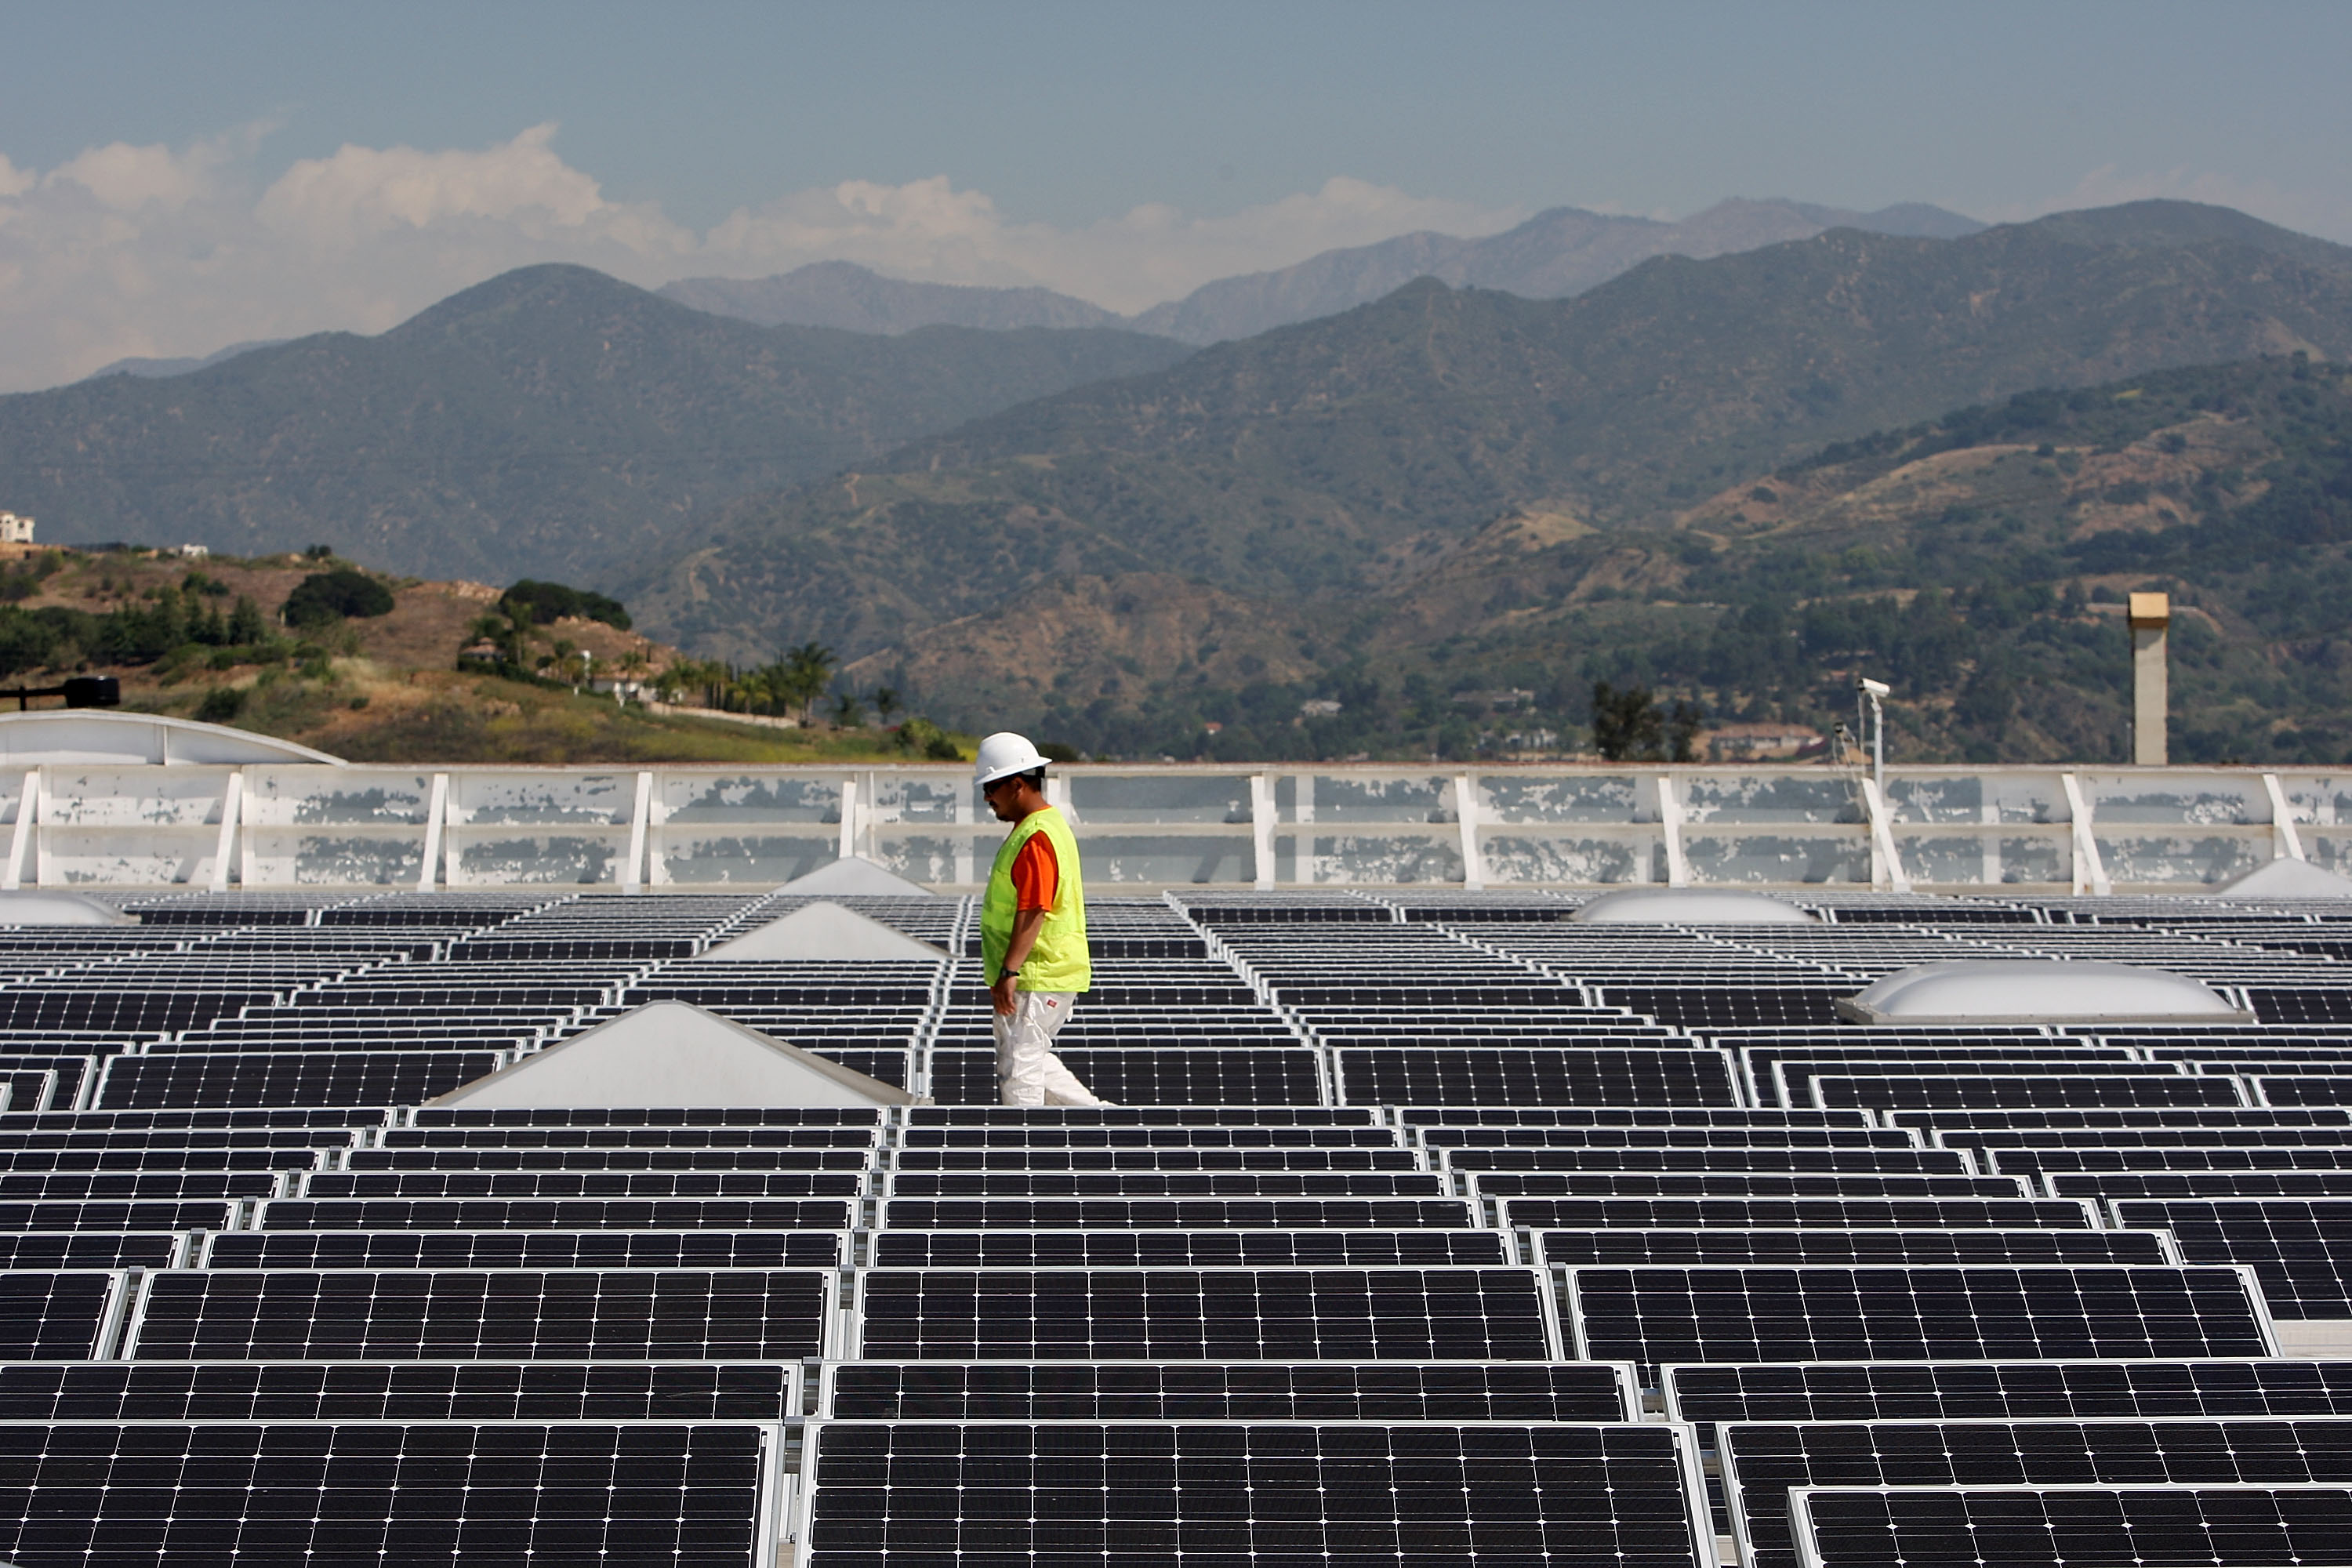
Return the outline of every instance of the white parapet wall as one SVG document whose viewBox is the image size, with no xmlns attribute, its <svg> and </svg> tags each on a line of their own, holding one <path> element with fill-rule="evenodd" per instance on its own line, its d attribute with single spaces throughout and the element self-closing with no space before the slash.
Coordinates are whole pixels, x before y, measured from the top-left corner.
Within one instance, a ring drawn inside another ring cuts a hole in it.
<svg viewBox="0 0 2352 1568">
<path fill-rule="evenodd" d="M 2352 771 L 1889 767 L 1883 797 L 1849 770 L 1757 766 L 1069 766 L 1055 770 L 1055 795 L 1070 808 L 1095 888 L 1696 885 L 2107 892 L 2212 889 L 2276 858 L 2352 871 Z M 769 889 L 853 854 L 941 890 L 975 887 L 1004 830 L 980 805 L 966 767 L 433 768 L 253 760 L 241 763 L 20 763 L 0 776 L 0 887 Z"/>
</svg>

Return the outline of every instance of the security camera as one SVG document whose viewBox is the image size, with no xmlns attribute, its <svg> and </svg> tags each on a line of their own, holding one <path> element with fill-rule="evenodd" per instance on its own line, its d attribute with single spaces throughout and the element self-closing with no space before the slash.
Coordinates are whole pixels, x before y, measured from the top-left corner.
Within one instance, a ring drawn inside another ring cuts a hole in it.
<svg viewBox="0 0 2352 1568">
<path fill-rule="evenodd" d="M 1891 694 L 1891 687 L 1885 683 L 1864 677 L 1856 679 L 1856 690 L 1874 696 L 1883 697 Z"/>
</svg>

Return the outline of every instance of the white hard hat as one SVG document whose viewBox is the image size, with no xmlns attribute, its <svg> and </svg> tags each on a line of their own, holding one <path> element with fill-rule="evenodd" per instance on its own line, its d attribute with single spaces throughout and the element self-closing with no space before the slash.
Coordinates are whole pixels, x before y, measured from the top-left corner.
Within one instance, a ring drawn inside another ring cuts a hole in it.
<svg viewBox="0 0 2352 1568">
<path fill-rule="evenodd" d="M 974 777 L 975 784 L 982 786 L 999 779 L 1045 767 L 1049 762 L 1024 736 L 1008 731 L 991 734 L 981 742 L 977 751 Z"/>
</svg>

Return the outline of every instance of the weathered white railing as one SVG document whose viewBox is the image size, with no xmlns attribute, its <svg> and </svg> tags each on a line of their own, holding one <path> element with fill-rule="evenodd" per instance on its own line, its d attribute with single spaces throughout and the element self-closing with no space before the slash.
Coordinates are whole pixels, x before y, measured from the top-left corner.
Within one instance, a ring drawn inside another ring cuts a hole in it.
<svg viewBox="0 0 2352 1568">
<path fill-rule="evenodd" d="M 1883 797 L 1860 774 L 1816 767 L 1239 767 L 1077 765 L 1054 771 L 1050 793 L 1072 810 L 1094 885 L 1276 887 L 1335 885 L 1817 884 L 2105 890 L 2210 886 L 2281 855 L 2336 868 L 2352 858 L 2352 773 L 2227 769 L 1889 768 Z M 771 887 L 846 854 L 861 854 L 935 887 L 972 887 L 1004 830 L 985 814 L 963 768 L 423 768 L 268 763 L 230 766 L 43 764 L 0 777 L 1 887 L 179 884 L 202 888 L 598 886 L 611 888 Z"/>
</svg>

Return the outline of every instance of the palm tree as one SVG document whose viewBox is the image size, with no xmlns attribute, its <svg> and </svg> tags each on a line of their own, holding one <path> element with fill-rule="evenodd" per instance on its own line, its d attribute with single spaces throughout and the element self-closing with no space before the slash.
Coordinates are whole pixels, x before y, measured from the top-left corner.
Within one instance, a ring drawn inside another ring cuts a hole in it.
<svg viewBox="0 0 2352 1568">
<path fill-rule="evenodd" d="M 900 694 L 892 687 L 883 686 L 876 689 L 871 700 L 878 718 L 884 726 L 888 726 L 892 716 L 901 706 Z"/>
<path fill-rule="evenodd" d="M 786 674 L 791 694 L 800 704 L 803 723 L 813 721 L 814 704 L 829 684 L 837 659 L 834 652 L 818 641 L 811 640 L 786 651 L 781 662 Z"/>
</svg>

